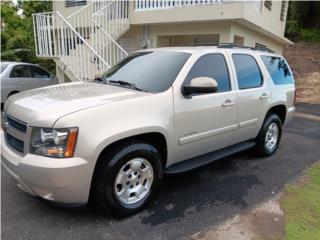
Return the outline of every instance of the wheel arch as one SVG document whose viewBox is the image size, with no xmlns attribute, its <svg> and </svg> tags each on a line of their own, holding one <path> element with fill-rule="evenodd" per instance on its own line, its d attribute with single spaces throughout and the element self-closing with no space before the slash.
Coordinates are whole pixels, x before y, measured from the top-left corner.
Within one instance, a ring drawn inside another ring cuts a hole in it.
<svg viewBox="0 0 320 240">
<path fill-rule="evenodd" d="M 10 91 L 7 97 L 7 99 L 11 96 L 20 92 L 17 90 L 13 90 L 11 91 Z"/>
<path fill-rule="evenodd" d="M 117 140 L 110 143 L 103 147 L 101 151 L 99 153 L 93 169 L 93 172 L 91 180 L 89 198 L 89 202 L 92 196 L 94 177 L 96 172 L 99 165 L 103 160 L 103 156 L 109 152 L 111 152 L 116 146 L 124 143 L 130 141 L 135 141 L 133 140 L 142 141 L 148 143 L 155 147 L 160 153 L 163 166 L 164 167 L 166 166 L 168 154 L 168 147 L 167 140 L 164 134 L 160 132 L 145 132 L 147 133 L 142 133 L 134 135 L 128 136 L 122 138 L 118 138 Z"/>
<path fill-rule="evenodd" d="M 269 115 L 273 113 L 278 115 L 282 123 L 282 126 L 285 122 L 287 110 L 286 106 L 284 105 L 286 104 L 278 104 L 273 106 L 267 111 L 265 118 L 266 119 L 268 115 Z"/>
</svg>

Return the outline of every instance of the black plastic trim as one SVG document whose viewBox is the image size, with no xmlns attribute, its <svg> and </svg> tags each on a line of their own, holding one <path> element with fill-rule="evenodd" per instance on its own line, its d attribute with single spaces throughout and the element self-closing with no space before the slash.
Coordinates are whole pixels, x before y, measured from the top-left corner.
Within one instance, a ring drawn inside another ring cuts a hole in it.
<svg viewBox="0 0 320 240">
<path fill-rule="evenodd" d="M 248 141 L 247 141 L 236 144 L 225 148 L 196 157 L 192 158 L 186 160 L 172 165 L 167 168 L 166 167 L 165 173 L 168 174 L 173 174 L 185 172 L 201 167 L 221 159 L 234 154 L 251 148 L 255 146 L 255 142 L 252 140 Z"/>
</svg>

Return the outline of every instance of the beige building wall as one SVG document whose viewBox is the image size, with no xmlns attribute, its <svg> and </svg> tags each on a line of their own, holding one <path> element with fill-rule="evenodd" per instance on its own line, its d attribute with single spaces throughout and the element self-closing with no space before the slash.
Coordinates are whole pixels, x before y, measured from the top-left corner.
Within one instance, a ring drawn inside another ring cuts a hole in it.
<svg viewBox="0 0 320 240">
<path fill-rule="evenodd" d="M 252 30 L 236 23 L 232 23 L 231 25 L 230 38 L 234 39 L 234 35 L 239 36 L 244 38 L 244 45 L 246 46 L 250 46 L 255 47 L 256 43 L 264 45 L 274 51 L 278 53 L 282 53 L 282 50 L 284 45 L 283 44 L 268 37 L 267 36 Z"/>
<path fill-rule="evenodd" d="M 230 42 L 230 35 L 231 23 L 223 21 L 225 22 L 209 22 L 195 23 L 173 24 L 166 24 L 142 26 L 131 26 L 128 32 L 125 33 L 118 41 L 125 50 L 129 52 L 135 51 L 145 47 L 152 48 L 170 46 L 193 46 L 195 43 L 201 46 L 201 43 L 205 43 L 205 45 L 221 42 Z M 144 35 L 144 28 L 148 28 L 145 38 Z"/>
<path fill-rule="evenodd" d="M 56 11 L 61 12 L 59 13 L 65 17 L 67 17 L 84 7 L 87 5 L 76 6 L 74 7 L 65 7 L 65 1 L 63 0 L 54 0 L 52 1 L 53 5 L 53 10 Z"/>
<path fill-rule="evenodd" d="M 246 5 L 244 9 L 244 18 L 248 21 L 253 23 L 261 28 L 266 30 L 267 31 L 275 34 L 279 36 L 284 36 L 285 27 L 286 19 L 286 15 L 284 19 L 285 20 L 280 20 L 281 12 L 282 1 L 272 1 L 272 6 L 270 11 L 264 4 L 261 5 L 261 9 L 258 13 L 252 10 L 250 6 Z M 288 6 L 288 2 L 286 2 L 286 7 Z"/>
<path fill-rule="evenodd" d="M 283 44 L 263 34 L 257 32 L 239 24 L 226 21 L 218 21 L 216 22 L 208 22 L 176 24 L 169 24 L 149 25 L 149 47 L 182 46 L 191 46 L 195 44 L 194 39 L 205 39 L 209 40 L 212 39 L 212 44 L 216 43 L 217 36 L 220 43 L 234 42 L 235 39 L 243 38 L 243 45 L 254 47 L 256 43 L 264 45 L 278 53 L 282 53 Z M 119 43 L 129 52 L 135 51 L 141 49 L 143 46 L 143 26 L 132 26 L 129 31 L 120 38 Z M 206 45 L 210 44 L 210 41 L 206 41 Z M 242 42 L 238 40 L 237 44 Z"/>
<path fill-rule="evenodd" d="M 229 42 L 230 36 L 229 32 L 230 32 L 231 23 L 227 22 L 200 22 L 198 23 L 172 24 L 151 25 L 149 30 L 152 47 L 157 47 L 158 35 L 159 37 L 168 36 L 181 36 L 181 37 L 186 36 L 185 41 L 186 44 L 191 43 L 190 36 L 213 35 L 219 35 L 219 42 Z M 187 40 L 189 35 L 189 41 Z"/>
</svg>

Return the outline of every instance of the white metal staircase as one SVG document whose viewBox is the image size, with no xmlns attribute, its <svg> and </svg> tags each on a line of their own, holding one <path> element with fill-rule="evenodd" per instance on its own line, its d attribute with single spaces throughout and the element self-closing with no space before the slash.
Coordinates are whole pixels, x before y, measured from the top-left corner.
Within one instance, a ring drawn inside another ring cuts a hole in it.
<svg viewBox="0 0 320 240">
<path fill-rule="evenodd" d="M 127 52 L 117 43 L 118 38 L 129 29 L 129 20 L 128 16 L 129 0 L 94 0 L 78 11 L 66 18 L 58 12 L 41 13 L 33 15 L 35 40 L 37 56 L 45 58 L 52 58 L 62 62 L 68 69 L 75 79 L 84 81 L 93 80 L 96 75 L 103 73 L 122 59 L 127 56 Z"/>
</svg>

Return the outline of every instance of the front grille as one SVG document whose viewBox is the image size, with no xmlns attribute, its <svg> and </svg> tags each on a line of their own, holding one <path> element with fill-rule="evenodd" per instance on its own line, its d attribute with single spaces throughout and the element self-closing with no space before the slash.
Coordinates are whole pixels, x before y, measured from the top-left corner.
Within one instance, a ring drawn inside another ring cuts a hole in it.
<svg viewBox="0 0 320 240">
<path fill-rule="evenodd" d="M 6 139 L 7 144 L 13 148 L 14 149 L 22 153 L 24 152 L 24 142 L 7 133 L 5 133 Z"/>
<path fill-rule="evenodd" d="M 27 129 L 27 124 L 21 121 L 15 119 L 9 116 L 6 116 L 6 120 L 7 124 L 11 126 L 21 132 L 26 133 Z"/>
</svg>

